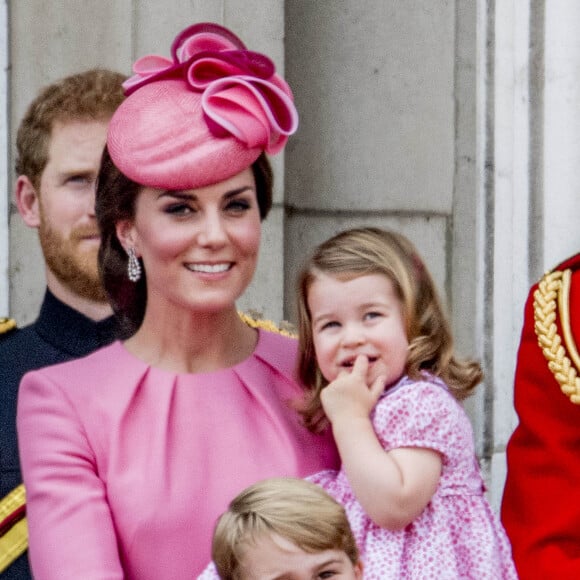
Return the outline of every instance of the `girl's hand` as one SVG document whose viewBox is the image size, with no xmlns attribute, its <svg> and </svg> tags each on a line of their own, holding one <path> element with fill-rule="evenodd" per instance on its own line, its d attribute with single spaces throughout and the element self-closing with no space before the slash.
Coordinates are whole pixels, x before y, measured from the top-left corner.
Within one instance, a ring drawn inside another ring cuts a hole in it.
<svg viewBox="0 0 580 580">
<path fill-rule="evenodd" d="M 371 385 L 367 385 L 368 360 L 366 356 L 359 355 L 356 359 L 351 371 L 342 371 L 338 377 L 321 391 L 321 400 L 324 411 L 330 422 L 334 424 L 337 420 L 344 419 L 351 420 L 358 417 L 363 418 L 368 418 L 370 413 L 384 389 L 385 375 L 378 376 Z"/>
<path fill-rule="evenodd" d="M 443 460 L 441 455 L 433 449 L 417 447 L 400 447 L 388 451 L 383 448 L 369 416 L 384 389 L 386 375 L 377 377 L 371 385 L 367 385 L 368 359 L 363 356 L 358 356 L 350 372 L 343 372 L 321 392 L 321 400 L 326 415 L 331 423 L 334 437 L 349 482 L 355 495 L 366 513 L 377 525 L 393 530 L 401 530 L 420 515 L 435 493 L 440 480 Z"/>
</svg>

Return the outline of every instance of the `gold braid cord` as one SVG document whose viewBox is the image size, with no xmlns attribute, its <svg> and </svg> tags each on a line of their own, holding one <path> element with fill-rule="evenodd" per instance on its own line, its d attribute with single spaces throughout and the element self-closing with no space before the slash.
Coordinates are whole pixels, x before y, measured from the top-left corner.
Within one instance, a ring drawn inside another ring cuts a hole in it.
<svg viewBox="0 0 580 580">
<path fill-rule="evenodd" d="M 8 525 L 8 529 L 0 536 L 0 575 L 13 562 L 21 555 L 25 552 L 28 546 L 28 540 L 27 519 L 24 517 L 11 524 Z M 21 484 L 6 496 L 0 500 L 0 522 L 4 522 L 9 520 L 12 514 L 25 505 L 25 493 L 24 486 Z"/>
<path fill-rule="evenodd" d="M 21 484 L 3 498 L 0 498 L 0 574 L 28 549 L 28 536 L 27 521 L 25 517 L 16 518 L 12 521 L 13 515 L 25 505 L 25 493 L 24 486 Z M 0 318 L 0 335 L 8 333 L 17 327 L 16 323 L 13 319 L 7 318 Z"/>
<path fill-rule="evenodd" d="M 534 294 L 534 327 L 540 347 L 551 371 L 564 394 L 575 404 L 580 404 L 580 378 L 577 373 L 580 368 L 580 358 L 571 331 L 569 311 L 569 297 L 571 281 L 571 270 L 549 272 L 542 278 Z M 558 314 L 564 339 L 560 338 L 556 321 Z"/>
<path fill-rule="evenodd" d="M 16 328 L 16 323 L 13 319 L 5 318 L 0 318 L 0 334 L 6 333 L 15 328 Z"/>
<path fill-rule="evenodd" d="M 21 484 L 0 500 L 0 574 L 26 551 L 28 547 L 28 527 L 25 517 L 13 517 L 17 512 L 23 508 L 26 503 L 26 495 L 24 490 L 24 486 Z M 0 318 L 0 334 L 5 334 L 16 328 L 16 321 L 11 318 Z"/>
<path fill-rule="evenodd" d="M 278 326 L 272 321 L 261 318 L 261 313 L 254 311 L 250 311 L 247 314 L 240 311 L 238 313 L 243 322 L 253 328 L 260 328 L 264 330 L 281 334 L 292 338 L 296 338 L 297 334 L 294 326 L 289 322 L 283 320 Z"/>
</svg>

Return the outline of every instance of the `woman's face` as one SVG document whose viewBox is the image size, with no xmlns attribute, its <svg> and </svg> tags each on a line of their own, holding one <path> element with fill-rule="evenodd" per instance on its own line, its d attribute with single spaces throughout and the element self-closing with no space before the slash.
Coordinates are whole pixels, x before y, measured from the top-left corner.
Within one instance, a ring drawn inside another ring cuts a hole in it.
<svg viewBox="0 0 580 580">
<path fill-rule="evenodd" d="M 137 196 L 134 220 L 118 223 L 117 235 L 125 248 L 134 247 L 137 256 L 142 258 L 147 282 L 147 308 L 166 305 L 207 312 L 218 311 L 232 306 L 250 283 L 256 267 L 259 249 L 261 228 L 255 181 L 250 168 L 222 182 L 201 188 L 183 191 L 167 191 L 144 187 Z"/>
</svg>

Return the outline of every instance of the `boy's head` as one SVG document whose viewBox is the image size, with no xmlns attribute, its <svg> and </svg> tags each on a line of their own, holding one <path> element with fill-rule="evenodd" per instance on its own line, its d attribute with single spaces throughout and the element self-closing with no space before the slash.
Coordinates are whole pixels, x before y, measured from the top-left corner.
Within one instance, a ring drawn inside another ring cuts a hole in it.
<svg viewBox="0 0 580 580">
<path fill-rule="evenodd" d="M 343 508 L 319 487 L 303 480 L 288 478 L 275 478 L 256 483 L 242 492 L 231 502 L 228 510 L 219 518 L 214 534 L 212 550 L 212 557 L 222 580 L 240 580 L 259 578 L 267 574 L 277 576 L 285 574 L 290 578 L 310 578 L 309 573 L 314 570 L 319 574 L 332 570 L 336 578 L 355 580 L 362 578 L 362 566 L 359 560 L 358 551 Z"/>
</svg>

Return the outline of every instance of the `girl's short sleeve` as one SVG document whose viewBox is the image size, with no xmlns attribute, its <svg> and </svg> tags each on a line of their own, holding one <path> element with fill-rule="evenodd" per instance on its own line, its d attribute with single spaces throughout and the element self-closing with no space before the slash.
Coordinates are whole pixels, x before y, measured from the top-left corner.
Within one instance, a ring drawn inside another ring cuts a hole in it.
<svg viewBox="0 0 580 580">
<path fill-rule="evenodd" d="M 380 399 L 374 411 L 373 422 L 377 435 L 386 451 L 403 447 L 418 447 L 432 449 L 446 456 L 464 431 L 464 421 L 469 421 L 460 405 L 444 387 L 428 382 L 416 382 L 404 386 L 391 394 L 387 394 Z"/>
</svg>

